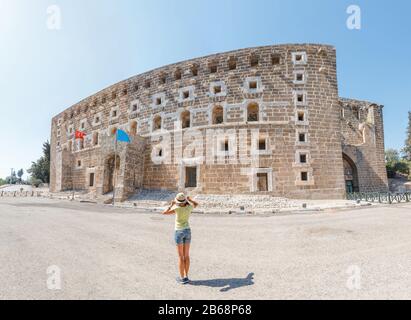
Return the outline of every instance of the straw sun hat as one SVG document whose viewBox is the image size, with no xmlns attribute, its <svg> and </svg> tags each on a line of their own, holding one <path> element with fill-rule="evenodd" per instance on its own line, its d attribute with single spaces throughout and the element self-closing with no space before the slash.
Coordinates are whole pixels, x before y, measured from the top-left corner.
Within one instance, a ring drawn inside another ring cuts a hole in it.
<svg viewBox="0 0 411 320">
<path fill-rule="evenodd" d="M 186 197 L 184 193 L 179 193 L 175 198 L 175 202 L 178 204 L 183 204 L 187 201 Z"/>
<path fill-rule="evenodd" d="M 183 204 L 187 202 L 187 198 L 185 194 L 183 193 L 179 193 L 175 198 L 174 200 L 177 206 Z"/>
</svg>

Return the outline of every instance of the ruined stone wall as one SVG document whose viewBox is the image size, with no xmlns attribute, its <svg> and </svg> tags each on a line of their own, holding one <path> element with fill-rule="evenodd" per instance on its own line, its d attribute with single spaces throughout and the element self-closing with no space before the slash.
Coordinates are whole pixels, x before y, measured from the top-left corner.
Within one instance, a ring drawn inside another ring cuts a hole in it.
<svg viewBox="0 0 411 320">
<path fill-rule="evenodd" d="M 51 142 L 52 152 L 52 165 L 51 186 L 53 191 L 58 191 L 60 176 L 73 176 L 76 187 L 89 189 L 87 178 L 90 171 L 96 171 L 95 193 L 104 193 L 106 162 L 110 156 L 103 144 L 119 128 L 128 131 L 132 137 L 133 145 L 121 154 L 122 171 L 117 186 L 125 196 L 137 188 L 179 190 L 207 193 L 265 193 L 297 198 L 342 198 L 345 193 L 345 187 L 342 154 L 341 113 L 336 74 L 336 53 L 334 47 L 325 45 L 282 45 L 245 49 L 203 57 L 163 67 L 131 78 L 114 85 L 84 100 L 53 118 Z M 64 149 L 74 156 L 73 163 L 80 160 L 83 164 L 81 168 L 72 167 L 72 173 L 57 174 L 59 168 L 56 163 Z M 207 135 L 215 142 L 215 153 L 225 138 L 230 139 L 234 136 L 238 143 L 230 145 L 226 155 L 211 156 L 206 147 Z M 193 188 L 186 186 L 186 167 L 194 167 L 197 171 L 197 185 Z M 75 129 L 88 133 L 82 148 L 78 148 L 74 136 Z M 192 147 L 193 137 L 199 132 L 205 147 L 201 152 Z M 259 161 L 241 162 L 241 158 L 257 154 Z M 256 144 L 265 139 L 265 150 L 257 150 Z M 215 121 L 217 110 L 221 110 L 221 121 Z M 100 143 L 94 144 L 95 134 L 99 135 Z M 249 118 L 256 109 L 257 119 Z M 182 146 L 183 150 L 180 156 L 176 150 Z M 181 128 L 188 120 L 189 128 Z M 262 180 L 267 190 L 260 187 Z M 241 138 L 246 129 L 246 139 Z M 351 133 L 355 141 L 355 132 L 346 131 Z M 301 162 L 301 155 L 307 161 Z M 158 161 L 153 162 L 153 155 Z"/>
<path fill-rule="evenodd" d="M 388 183 L 385 164 L 384 149 L 383 107 L 379 105 L 369 102 L 350 99 L 341 99 L 341 116 L 342 131 L 343 151 L 354 163 L 357 168 L 358 173 L 359 191 L 363 192 L 388 191 Z"/>
</svg>

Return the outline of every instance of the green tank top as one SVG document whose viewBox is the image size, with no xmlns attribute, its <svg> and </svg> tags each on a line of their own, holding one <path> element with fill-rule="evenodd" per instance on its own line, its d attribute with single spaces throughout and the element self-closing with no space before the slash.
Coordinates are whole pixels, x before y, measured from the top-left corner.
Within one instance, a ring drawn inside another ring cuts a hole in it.
<svg viewBox="0 0 411 320">
<path fill-rule="evenodd" d="M 190 215 L 193 210 L 193 206 L 192 205 L 188 205 L 184 207 L 178 207 L 174 210 L 176 214 L 175 223 L 175 230 L 181 230 L 188 229 L 190 228 L 189 223 L 189 219 Z"/>
</svg>

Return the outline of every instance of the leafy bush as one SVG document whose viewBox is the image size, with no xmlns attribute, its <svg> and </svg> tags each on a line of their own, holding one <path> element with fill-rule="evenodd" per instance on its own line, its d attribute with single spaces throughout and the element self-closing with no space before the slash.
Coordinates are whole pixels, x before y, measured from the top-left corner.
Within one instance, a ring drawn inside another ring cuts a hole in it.
<svg viewBox="0 0 411 320">
<path fill-rule="evenodd" d="M 400 155 L 399 157 L 399 152 L 393 149 L 388 149 L 385 153 L 386 164 L 387 174 L 388 178 L 394 178 L 396 177 L 396 173 L 400 173 L 406 175 L 411 178 L 411 161 L 409 161 L 405 159 L 401 159 Z"/>
<path fill-rule="evenodd" d="M 388 178 L 393 179 L 396 177 L 396 172 L 392 164 L 388 164 L 388 163 L 386 164 L 387 174 Z"/>
<path fill-rule="evenodd" d="M 399 162 L 395 163 L 394 168 L 396 172 L 399 172 L 404 174 L 408 176 L 410 173 L 410 162 L 405 160 L 400 160 Z"/>
<path fill-rule="evenodd" d="M 41 179 L 36 179 L 38 178 L 31 177 L 30 180 L 30 184 L 35 187 L 36 187 L 36 188 L 40 186 L 43 182 Z"/>
</svg>

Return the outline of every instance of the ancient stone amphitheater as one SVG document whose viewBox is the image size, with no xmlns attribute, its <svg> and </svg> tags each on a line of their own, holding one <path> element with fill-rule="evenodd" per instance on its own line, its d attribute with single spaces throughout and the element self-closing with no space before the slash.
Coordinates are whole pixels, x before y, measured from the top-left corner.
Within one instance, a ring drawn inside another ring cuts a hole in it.
<svg viewBox="0 0 411 320">
<path fill-rule="evenodd" d="M 343 198 L 347 191 L 387 191 L 387 179 L 384 160 L 384 140 L 382 106 L 377 103 L 339 98 L 336 68 L 336 50 L 333 46 L 313 44 L 295 44 L 258 47 L 211 55 L 166 66 L 131 78 L 111 86 L 87 98 L 57 115 L 52 119 L 51 142 L 51 191 L 82 190 L 91 194 L 102 195 L 115 191 L 116 198 L 123 201 L 140 190 L 165 190 L 209 194 L 260 194 L 302 199 Z M 119 142 L 116 151 L 114 142 L 117 128 L 128 131 L 132 143 Z M 75 130 L 85 132 L 86 139 L 75 139 Z"/>
</svg>

